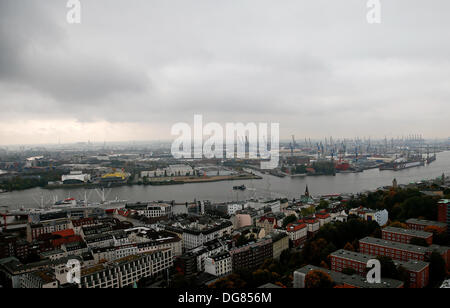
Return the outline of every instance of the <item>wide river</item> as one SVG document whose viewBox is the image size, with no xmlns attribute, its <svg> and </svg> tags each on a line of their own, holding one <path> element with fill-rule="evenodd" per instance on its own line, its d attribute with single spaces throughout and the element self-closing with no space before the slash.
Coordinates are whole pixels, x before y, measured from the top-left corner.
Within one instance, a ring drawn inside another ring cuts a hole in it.
<svg viewBox="0 0 450 308">
<path fill-rule="evenodd" d="M 107 191 L 107 199 L 113 199 L 117 198 L 133 202 L 142 201 L 173 200 L 177 202 L 194 201 L 192 200 L 231 201 L 249 199 L 253 197 L 279 197 L 298 198 L 304 191 L 307 184 L 312 195 L 319 195 L 341 193 L 355 193 L 375 189 L 382 186 L 391 185 L 394 178 L 401 184 L 439 177 L 444 173 L 450 176 L 450 152 L 438 153 L 437 160 L 430 165 L 398 171 L 380 171 L 376 169 L 368 170 L 361 173 L 338 174 L 334 176 L 320 176 L 289 178 L 291 177 L 280 178 L 264 174 L 262 180 L 231 181 L 163 186 L 126 186 L 114 188 Z M 55 196 L 58 200 L 69 197 L 84 199 L 85 189 L 65 189 L 49 190 L 37 188 L 31 190 L 0 193 L 0 206 L 7 206 L 11 208 L 26 207 L 37 207 L 42 195 L 47 206 Z M 93 190 L 87 190 L 88 201 L 100 201 L 99 194 Z M 242 192 L 233 191 L 232 186 L 245 184 L 248 189 Z"/>
</svg>

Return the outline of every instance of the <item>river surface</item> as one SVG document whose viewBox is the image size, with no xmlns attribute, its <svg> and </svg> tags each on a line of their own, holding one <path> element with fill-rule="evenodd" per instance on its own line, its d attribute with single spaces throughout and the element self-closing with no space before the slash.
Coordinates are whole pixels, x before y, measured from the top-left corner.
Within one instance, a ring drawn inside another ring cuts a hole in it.
<svg viewBox="0 0 450 308">
<path fill-rule="evenodd" d="M 316 176 L 289 178 L 291 177 L 280 178 L 268 175 L 263 175 L 263 179 L 258 180 L 231 181 L 162 186 L 126 186 L 113 188 L 108 191 L 107 199 L 111 200 L 116 198 L 133 202 L 142 201 L 173 200 L 180 202 L 199 200 L 208 200 L 220 202 L 241 200 L 259 197 L 263 198 L 276 197 L 298 198 L 305 190 L 306 185 L 310 186 L 309 190 L 312 195 L 319 195 L 339 193 L 356 193 L 392 184 L 395 177 L 400 185 L 427 179 L 439 178 L 443 173 L 450 176 L 450 151 L 437 154 L 437 160 L 430 165 L 398 171 L 380 171 L 376 169 L 369 170 L 359 173 L 338 174 L 334 176 Z M 38 188 L 22 191 L 18 191 L 6 193 L 0 193 L 0 206 L 7 206 L 11 208 L 26 207 L 38 207 L 42 195 L 45 203 L 48 206 L 55 197 L 59 200 L 69 197 L 84 199 L 85 189 L 63 189 L 49 190 Z M 95 190 L 87 190 L 88 201 L 97 202 L 101 199 Z M 245 191 L 233 191 L 232 186 L 244 184 L 249 188 Z"/>
</svg>

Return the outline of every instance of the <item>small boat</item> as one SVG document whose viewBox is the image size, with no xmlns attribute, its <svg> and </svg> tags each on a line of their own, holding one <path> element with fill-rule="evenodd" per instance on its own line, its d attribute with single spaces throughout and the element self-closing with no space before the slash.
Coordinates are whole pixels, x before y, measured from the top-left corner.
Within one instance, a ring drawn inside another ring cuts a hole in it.
<svg viewBox="0 0 450 308">
<path fill-rule="evenodd" d="M 244 185 L 240 185 L 242 186 L 235 186 L 234 185 L 233 190 L 239 190 L 243 191 L 246 190 L 246 186 Z"/>
</svg>

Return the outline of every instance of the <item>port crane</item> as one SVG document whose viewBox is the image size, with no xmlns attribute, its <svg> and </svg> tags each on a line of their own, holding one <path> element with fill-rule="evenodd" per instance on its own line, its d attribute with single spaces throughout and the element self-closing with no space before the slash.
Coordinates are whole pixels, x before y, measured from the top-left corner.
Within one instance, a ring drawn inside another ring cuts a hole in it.
<svg viewBox="0 0 450 308">
<path fill-rule="evenodd" d="M 292 142 L 294 149 L 297 148 L 297 144 L 295 139 L 295 135 L 292 135 L 292 139 L 293 143 Z"/>
<path fill-rule="evenodd" d="M 4 230 L 7 230 L 7 217 L 8 215 L 4 213 L 0 213 L 0 216 L 2 216 L 4 223 L 3 222 Z"/>
</svg>

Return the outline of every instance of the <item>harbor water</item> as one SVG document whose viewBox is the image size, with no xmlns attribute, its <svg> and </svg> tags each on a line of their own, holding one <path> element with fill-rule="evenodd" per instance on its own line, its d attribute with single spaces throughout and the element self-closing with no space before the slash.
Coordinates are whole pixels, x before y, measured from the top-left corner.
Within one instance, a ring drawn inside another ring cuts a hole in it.
<svg viewBox="0 0 450 308">
<path fill-rule="evenodd" d="M 110 189 L 107 196 L 109 200 L 116 199 L 127 200 L 131 202 L 145 201 L 172 200 L 179 202 L 198 200 L 208 200 L 216 202 L 243 200 L 253 198 L 275 198 L 280 197 L 297 198 L 304 192 L 307 184 L 312 195 L 320 195 L 342 193 L 356 193 L 392 184 L 393 179 L 396 178 L 399 184 L 407 184 L 413 182 L 440 177 L 444 173 L 450 176 L 450 152 L 442 152 L 437 155 L 437 160 L 429 165 L 398 171 L 381 171 L 377 169 L 367 170 L 360 173 L 344 173 L 333 176 L 325 176 L 289 177 L 281 178 L 269 175 L 263 175 L 261 180 L 230 181 L 162 186 L 123 186 Z M 27 208 L 38 207 L 42 196 L 45 204 L 50 204 L 54 198 L 62 199 L 70 197 L 84 199 L 85 191 L 90 202 L 97 202 L 101 200 L 99 194 L 93 190 L 77 189 L 60 189 L 50 190 L 37 188 L 0 194 L 0 206 L 7 206 L 12 209 L 23 207 Z M 248 188 L 244 191 L 233 190 L 233 186 L 244 185 Z"/>
</svg>

